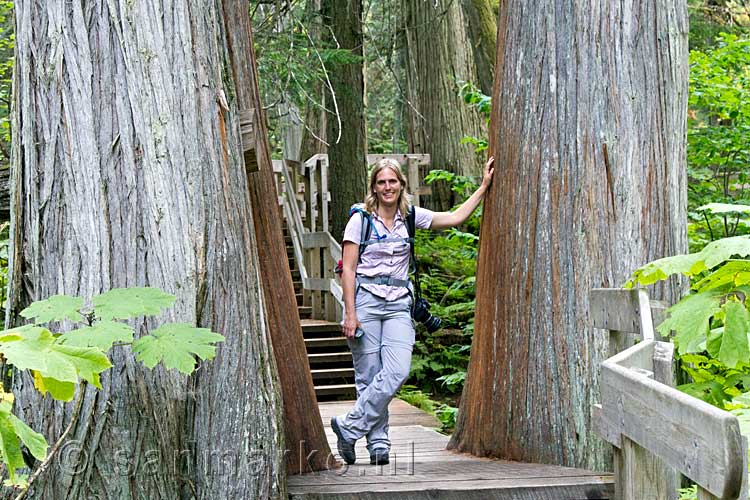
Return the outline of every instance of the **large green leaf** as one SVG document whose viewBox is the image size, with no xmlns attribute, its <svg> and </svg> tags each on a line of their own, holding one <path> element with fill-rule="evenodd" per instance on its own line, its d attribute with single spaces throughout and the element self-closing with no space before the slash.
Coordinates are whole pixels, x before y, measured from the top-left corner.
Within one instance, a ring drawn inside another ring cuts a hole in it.
<svg viewBox="0 0 750 500">
<path fill-rule="evenodd" d="M 127 319 L 140 316 L 146 316 L 159 314 L 163 308 L 171 307 L 174 303 L 175 297 L 156 288 L 146 287 L 134 287 L 113 289 L 92 299 L 96 316 L 103 320 L 122 319 Z"/>
<path fill-rule="evenodd" d="M 43 394 L 49 392 L 52 398 L 59 401 L 70 401 L 73 399 L 75 392 L 76 384 L 72 382 L 66 382 L 43 376 L 37 371 L 33 371 L 34 379 L 34 385 L 39 392 Z"/>
<path fill-rule="evenodd" d="M 175 368 L 186 374 L 192 373 L 196 363 L 194 356 L 204 359 L 211 359 L 215 354 L 215 343 L 223 341 L 224 337 L 205 328 L 196 328 L 189 324 L 172 323 L 164 325 L 154 330 L 151 335 L 145 336 L 135 341 L 132 348 L 136 354 L 136 358 L 144 363 L 147 367 L 152 368 L 162 360 L 166 368 Z"/>
<path fill-rule="evenodd" d="M 22 421 L 12 414 L 12 403 L 6 398 L 0 404 L 0 458 L 5 464 L 10 477 L 9 483 L 13 485 L 23 484 L 23 480 L 19 481 L 16 476 L 16 470 L 26 467 L 21 451 L 20 442 L 24 444 L 35 458 L 42 461 L 46 457 L 48 445 L 44 437 L 30 428 Z"/>
<path fill-rule="evenodd" d="M 68 319 L 74 322 L 80 322 L 82 317 L 79 311 L 83 306 L 83 299 L 79 297 L 71 297 L 63 295 L 56 295 L 44 300 L 34 302 L 20 313 L 21 316 L 28 319 L 35 318 L 35 323 L 38 324 L 54 321 L 60 321 Z"/>
<path fill-rule="evenodd" d="M 19 439 L 12 424 L 7 416 L 10 413 L 12 406 L 8 401 L 3 401 L 0 405 L 0 457 L 5 464 L 9 474 L 11 482 L 15 482 L 16 470 L 25 467 L 20 445 Z"/>
<path fill-rule="evenodd" d="M 750 261 L 746 260 L 729 260 L 708 276 L 693 285 L 693 289 L 700 291 L 704 291 L 731 285 L 741 285 L 748 284 L 750 276 Z"/>
<path fill-rule="evenodd" d="M 750 213 L 750 205 L 719 203 L 709 203 L 697 208 L 700 211 L 705 211 L 714 214 L 746 214 Z"/>
<path fill-rule="evenodd" d="M 9 363 L 22 370 L 26 369 L 38 371 L 41 376 L 63 382 L 78 383 L 79 376 L 100 388 L 99 374 L 112 366 L 106 355 L 98 349 L 94 348 L 68 347 L 57 343 L 53 335 L 47 329 L 36 327 L 31 329 L 19 330 L 21 339 L 0 342 L 0 350 Z"/>
<path fill-rule="evenodd" d="M 19 438 L 29 450 L 34 457 L 41 461 L 46 458 L 48 447 L 48 443 L 42 434 L 36 432 L 12 413 L 7 416 L 14 431 Z"/>
<path fill-rule="evenodd" d="M 670 316 L 656 329 L 664 336 L 668 336 L 671 331 L 677 332 L 675 338 L 679 346 L 680 353 L 686 353 L 697 352 L 703 349 L 702 345 L 706 340 L 709 329 L 709 319 L 715 314 L 721 310 L 721 301 L 725 293 L 716 289 L 687 296 L 667 310 Z"/>
<path fill-rule="evenodd" d="M 739 362 L 750 363 L 750 347 L 748 344 L 748 333 L 750 325 L 750 321 L 747 310 L 743 304 L 734 300 L 730 300 L 724 306 L 725 315 L 724 324 L 724 333 L 722 337 L 721 346 L 718 357 L 728 368 L 735 368 Z"/>
<path fill-rule="evenodd" d="M 132 328 L 128 325 L 120 322 L 108 321 L 100 321 L 91 326 L 72 330 L 58 337 L 57 342 L 67 346 L 86 347 L 95 347 L 105 352 L 109 350 L 115 342 L 124 342 L 128 343 L 132 342 L 134 333 Z"/>
<path fill-rule="evenodd" d="M 719 240 L 709 243 L 699 252 L 691 254 L 686 254 L 663 258 L 649 263 L 635 271 L 625 286 L 629 288 L 637 284 L 646 285 L 665 279 L 674 274 L 683 274 L 687 276 L 693 276 L 706 270 L 711 269 L 735 256 L 744 257 L 750 255 L 750 235 L 743 235 Z"/>
</svg>

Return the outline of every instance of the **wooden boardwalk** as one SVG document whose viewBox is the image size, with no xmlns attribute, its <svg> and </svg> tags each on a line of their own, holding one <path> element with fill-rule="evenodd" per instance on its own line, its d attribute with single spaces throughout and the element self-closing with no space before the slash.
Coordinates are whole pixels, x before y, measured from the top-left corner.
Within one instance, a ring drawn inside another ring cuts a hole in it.
<svg viewBox="0 0 750 500">
<path fill-rule="evenodd" d="M 433 417 L 399 400 L 394 400 L 390 406 L 391 464 L 371 467 L 364 440 L 357 443 L 356 451 L 358 459 L 354 465 L 338 469 L 289 477 L 289 498 L 296 500 L 425 500 L 429 499 L 460 500 L 501 499 L 525 500 L 608 499 L 613 495 L 613 475 L 563 467 L 495 460 L 454 453 L 445 449 L 449 438 L 432 429 L 439 424 Z M 352 406 L 352 402 L 320 403 L 320 410 L 332 450 L 336 450 L 336 438 L 328 426 L 331 416 L 345 413 Z"/>
</svg>

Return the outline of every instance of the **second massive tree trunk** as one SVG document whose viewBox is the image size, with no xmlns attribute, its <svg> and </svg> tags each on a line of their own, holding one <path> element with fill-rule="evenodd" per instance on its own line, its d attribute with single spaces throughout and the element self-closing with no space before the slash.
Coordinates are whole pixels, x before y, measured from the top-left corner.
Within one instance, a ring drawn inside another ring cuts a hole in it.
<svg viewBox="0 0 750 500">
<path fill-rule="evenodd" d="M 422 0 L 402 0 L 406 37 L 406 69 L 409 124 L 408 129 L 409 151 L 417 153 L 427 153 L 431 155 L 431 168 L 443 169 L 466 175 L 478 175 L 481 171 L 481 162 L 469 144 L 460 144 L 464 136 L 485 137 L 486 131 L 484 120 L 475 110 L 469 108 L 458 95 L 459 81 L 478 82 L 477 70 L 467 25 L 468 19 L 465 15 L 460 2 L 451 0 L 426 1 Z M 426 198 L 425 204 L 432 209 L 445 210 L 451 207 L 456 200 L 446 185 L 434 185 L 432 196 Z"/>
<path fill-rule="evenodd" d="M 608 467 L 606 447 L 592 432 L 590 413 L 598 391 L 597 372 L 606 350 L 606 339 L 592 329 L 588 314 L 588 292 L 593 287 L 619 287 L 633 269 L 652 259 L 686 251 L 685 133 L 687 92 L 687 18 L 684 6 L 660 0 L 621 4 L 600 0 L 503 0 L 500 6 L 499 35 L 489 151 L 496 157 L 497 173 L 484 207 L 477 281 L 477 316 L 468 377 L 451 446 L 462 451 L 517 460 L 599 468 Z M 674 284 L 661 289 L 665 299 L 674 300 L 680 291 Z"/>
<path fill-rule="evenodd" d="M 336 105 L 340 121 L 333 115 L 327 116 L 327 134 L 329 162 L 329 190 L 331 194 L 331 233 L 335 238 L 340 239 L 348 219 L 348 210 L 351 205 L 362 201 L 366 192 L 367 170 L 367 142 L 365 125 L 363 56 L 362 7 L 362 0 L 322 0 L 322 7 L 325 23 L 330 26 L 331 33 L 339 47 L 351 52 L 346 61 L 329 68 L 329 74 L 335 96 L 336 104 L 333 98 L 326 98 L 327 107 L 333 111 Z"/>
<path fill-rule="evenodd" d="M 78 422 L 57 459 L 34 486 L 35 497 L 61 499 L 98 498 L 280 498 L 285 496 L 280 402 L 271 346 L 263 312 L 257 249 L 252 214 L 240 144 L 238 118 L 221 3 L 139 1 L 79 2 L 28 0 L 16 2 L 17 42 L 14 113 L 13 192 L 10 322 L 19 322 L 18 312 L 30 302 L 57 294 L 91 296 L 114 287 L 157 286 L 177 296 L 176 306 L 157 318 L 206 326 L 226 336 L 214 360 L 201 366 L 193 378 L 159 368 L 149 372 L 133 359 L 128 348 L 117 347 L 112 354 L 114 367 L 102 377 L 103 391 L 87 390 Z M 57 439 L 70 418 L 72 409 L 39 397 L 28 375 L 15 378 L 16 409 L 50 440 Z M 149 332 L 158 321 L 133 320 L 137 332 Z"/>
<path fill-rule="evenodd" d="M 294 474 L 324 469 L 329 466 L 330 449 L 326 439 L 316 399 L 300 322 L 296 313 L 297 305 L 282 230 L 282 223 L 259 90 L 248 8 L 244 1 L 225 3 L 224 13 L 229 40 L 229 56 L 236 86 L 235 90 L 239 107 L 252 112 L 254 136 L 254 152 L 259 171 L 247 174 L 253 213 L 263 215 L 254 218 L 255 235 L 263 244 L 258 247 L 260 270 L 265 301 L 266 320 L 271 335 L 283 398 L 287 473 Z"/>
</svg>

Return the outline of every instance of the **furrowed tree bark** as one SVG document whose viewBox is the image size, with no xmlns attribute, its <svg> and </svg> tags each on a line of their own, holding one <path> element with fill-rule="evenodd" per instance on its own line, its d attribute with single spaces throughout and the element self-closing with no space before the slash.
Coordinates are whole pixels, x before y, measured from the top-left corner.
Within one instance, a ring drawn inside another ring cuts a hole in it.
<svg viewBox="0 0 750 500">
<path fill-rule="evenodd" d="M 329 26 L 334 45 L 351 52 L 350 60 L 327 68 L 335 96 L 340 123 L 334 115 L 326 116 L 329 163 L 329 190 L 331 194 L 330 211 L 332 215 L 330 232 L 335 238 L 340 239 L 348 219 L 348 210 L 352 204 L 363 201 L 367 188 L 367 151 L 366 120 L 364 106 L 363 40 L 362 21 L 362 0 L 321 0 L 324 23 Z M 327 106 L 334 110 L 333 97 L 329 94 L 326 98 Z"/>
<path fill-rule="evenodd" d="M 482 456 L 601 469 L 610 466 L 606 445 L 592 432 L 590 414 L 598 389 L 598 367 L 606 352 L 606 338 L 593 331 L 588 318 L 588 292 L 593 287 L 621 287 L 632 270 L 650 260 L 688 250 L 684 225 L 686 209 L 685 158 L 687 87 L 687 15 L 684 3 L 658 0 L 635 3 L 615 3 L 598 0 L 502 0 L 500 7 L 497 54 L 489 152 L 495 156 L 497 174 L 485 201 L 478 266 L 476 322 L 469 369 L 456 429 L 448 447 Z M 680 283 L 670 282 L 658 289 L 657 296 L 671 302 L 679 296 Z"/>
<path fill-rule="evenodd" d="M 291 474 L 322 470 L 334 464 L 321 419 L 307 357 L 289 265 L 286 255 L 280 212 L 258 83 L 256 59 L 253 47 L 251 25 L 247 4 L 242 1 L 224 2 L 224 18 L 229 41 L 229 53 L 239 109 L 252 110 L 255 135 L 254 148 L 259 171 L 247 173 L 253 214 L 263 214 L 253 219 L 257 241 L 264 242 L 258 247 L 261 280 L 264 292 L 266 319 L 272 342 L 282 390 L 287 472 Z"/>
<path fill-rule="evenodd" d="M 407 135 L 410 152 L 431 154 L 430 169 L 442 169 L 463 175 L 477 175 L 481 173 L 482 163 L 470 144 L 460 144 L 464 136 L 486 137 L 485 121 L 474 109 L 470 109 L 458 95 L 459 81 L 478 82 L 476 65 L 467 26 L 469 20 L 464 14 L 461 3 L 450 0 L 425 1 L 421 0 L 402 0 L 402 6 L 406 39 L 406 56 L 407 96 L 412 105 L 407 108 L 409 126 Z M 457 202 L 455 195 L 444 182 L 432 185 L 432 195 L 425 197 L 424 205 L 435 210 L 447 210 Z"/>
<path fill-rule="evenodd" d="M 56 462 L 35 484 L 33 498 L 285 498 L 281 404 L 261 291 L 256 238 L 239 133 L 238 107 L 220 2 L 144 1 L 77 2 L 26 0 L 16 3 L 17 46 L 13 144 L 11 285 L 6 325 L 20 322 L 18 312 L 31 301 L 61 293 L 89 298 L 113 287 L 156 286 L 177 296 L 176 305 L 157 318 L 132 321 L 138 333 L 146 333 L 164 320 L 188 322 L 220 332 L 226 337 L 213 360 L 202 365 L 192 378 L 159 368 L 145 370 L 126 347 L 115 348 L 111 356 L 114 366 L 102 379 L 103 391 L 87 390 L 80 417 Z M 28 375 L 15 374 L 13 385 L 18 413 L 52 442 L 70 419 L 71 408 L 38 396 Z"/>
</svg>

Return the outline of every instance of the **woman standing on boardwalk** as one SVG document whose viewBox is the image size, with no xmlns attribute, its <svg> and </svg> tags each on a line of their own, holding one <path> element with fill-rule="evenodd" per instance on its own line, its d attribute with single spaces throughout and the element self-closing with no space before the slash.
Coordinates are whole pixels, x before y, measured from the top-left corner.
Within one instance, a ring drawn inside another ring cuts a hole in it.
<svg viewBox="0 0 750 500">
<path fill-rule="evenodd" d="M 331 426 L 337 437 L 338 452 L 347 465 L 356 462 L 355 442 L 366 435 L 371 464 L 380 465 L 389 463 L 390 441 L 388 437 L 388 406 L 394 395 L 409 375 L 415 332 L 411 313 L 413 290 L 408 278 L 410 251 L 410 241 L 405 218 L 412 217 L 416 228 L 441 229 L 461 225 L 478 206 L 492 180 L 494 157 L 486 162 L 481 186 L 455 212 L 436 212 L 410 205 L 404 177 L 397 161 L 390 159 L 381 159 L 376 163 L 369 180 L 369 191 L 362 209 L 355 209 L 344 231 L 342 284 L 345 307 L 345 316 L 342 326 L 352 352 L 357 396 L 354 408 L 345 415 L 332 417 Z M 371 238 L 362 243 L 364 224 L 371 224 Z M 366 245 L 364 251 L 360 252 L 361 244 Z"/>
</svg>

